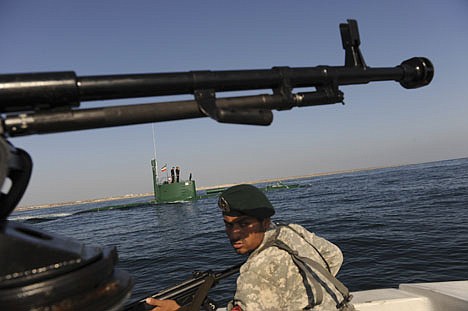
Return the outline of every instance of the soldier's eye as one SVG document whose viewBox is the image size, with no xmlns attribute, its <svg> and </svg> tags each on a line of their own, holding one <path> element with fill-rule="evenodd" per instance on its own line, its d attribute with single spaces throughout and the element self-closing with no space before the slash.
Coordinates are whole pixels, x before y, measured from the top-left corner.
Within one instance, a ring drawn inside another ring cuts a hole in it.
<svg viewBox="0 0 468 311">
<path fill-rule="evenodd" d="M 249 222 L 240 222 L 239 225 L 239 227 L 244 228 L 245 228 L 251 225 L 251 223 Z"/>
</svg>

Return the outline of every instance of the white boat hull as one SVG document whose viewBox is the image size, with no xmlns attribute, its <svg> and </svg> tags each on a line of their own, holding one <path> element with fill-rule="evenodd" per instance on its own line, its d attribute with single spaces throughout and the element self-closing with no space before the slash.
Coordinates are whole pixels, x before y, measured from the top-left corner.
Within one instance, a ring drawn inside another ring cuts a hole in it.
<svg viewBox="0 0 468 311">
<path fill-rule="evenodd" d="M 353 297 L 352 301 L 357 311 L 449 311 L 468 311 L 468 280 L 466 281 L 458 281 L 408 284 L 400 284 L 399 288 L 390 288 L 352 292 Z M 226 311 L 225 307 L 217 310 L 220 311 Z"/>
</svg>

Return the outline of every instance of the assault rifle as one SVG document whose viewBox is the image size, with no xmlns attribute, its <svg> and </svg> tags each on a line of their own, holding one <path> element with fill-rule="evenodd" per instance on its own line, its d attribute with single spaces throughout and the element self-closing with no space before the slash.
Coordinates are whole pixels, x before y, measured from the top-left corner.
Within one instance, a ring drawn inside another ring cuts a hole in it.
<svg viewBox="0 0 468 311">
<path fill-rule="evenodd" d="M 339 24 L 345 56 L 345 66 L 287 67 L 274 67 L 270 69 L 249 70 L 213 71 L 94 76 L 77 76 L 73 71 L 0 75 L 0 183 L 4 186 L 0 195 L 0 303 L 4 310 L 47 310 L 51 309 L 96 310 L 114 310 L 124 305 L 132 286 L 131 276 L 114 268 L 117 255 L 115 249 L 88 246 L 66 238 L 62 238 L 22 224 L 6 220 L 21 198 L 28 184 L 32 169 L 32 161 L 27 152 L 15 147 L 8 141 L 8 137 L 89 129 L 194 118 L 210 117 L 221 123 L 268 125 L 273 121 L 272 110 L 284 110 L 299 107 L 339 103 L 345 99 L 338 86 L 390 80 L 399 82 L 404 88 L 411 89 L 428 85 L 433 78 L 434 70 L 432 63 L 425 57 L 413 57 L 394 67 L 386 68 L 372 68 L 367 66 L 359 48 L 360 40 L 356 21 L 348 19 L 348 23 Z M 175 95 L 190 94 L 194 96 L 194 100 L 137 104 L 86 109 L 79 109 L 80 102 L 116 99 Z M 246 96 L 218 98 L 217 94 L 230 91 L 260 90 L 271 89 L 272 93 Z M 314 87 L 315 91 L 293 93 L 294 88 Z"/>
<path fill-rule="evenodd" d="M 243 264 L 239 264 L 219 272 L 214 272 L 210 270 L 202 272 L 194 272 L 191 278 L 154 294 L 149 296 L 158 300 L 166 299 L 171 299 L 176 301 L 181 306 L 183 306 L 185 311 L 199 311 L 201 307 L 207 311 L 213 311 L 217 309 L 217 306 L 215 302 L 207 297 L 208 291 L 222 279 L 226 278 L 238 272 L 240 267 Z M 126 306 L 124 310 L 127 311 L 138 311 L 151 310 L 155 306 L 150 306 L 145 303 L 145 300 L 149 295 Z"/>
</svg>

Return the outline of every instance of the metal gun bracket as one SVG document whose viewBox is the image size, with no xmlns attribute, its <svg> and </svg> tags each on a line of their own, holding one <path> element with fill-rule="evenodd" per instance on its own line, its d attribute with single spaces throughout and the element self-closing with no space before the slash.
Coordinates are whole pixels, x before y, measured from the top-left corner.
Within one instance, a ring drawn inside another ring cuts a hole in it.
<svg viewBox="0 0 468 311">
<path fill-rule="evenodd" d="M 240 110 L 232 109 L 224 109 L 219 107 L 216 102 L 216 92 L 212 89 L 208 89 L 206 90 L 195 90 L 194 93 L 195 99 L 202 113 L 221 123 L 245 124 L 252 125 L 270 125 L 273 119 L 273 115 L 271 111 L 266 109 L 244 109 Z"/>
</svg>

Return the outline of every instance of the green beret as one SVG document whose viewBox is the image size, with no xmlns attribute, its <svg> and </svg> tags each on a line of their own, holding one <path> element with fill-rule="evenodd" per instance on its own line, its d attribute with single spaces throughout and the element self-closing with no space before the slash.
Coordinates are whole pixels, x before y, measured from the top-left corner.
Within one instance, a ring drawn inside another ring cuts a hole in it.
<svg viewBox="0 0 468 311">
<path fill-rule="evenodd" d="M 267 218 L 274 215 L 275 211 L 271 203 L 263 192 L 255 186 L 247 184 L 241 184 L 229 188 L 222 192 L 219 198 L 218 203 L 219 208 L 223 211 L 223 215 L 230 216 L 239 216 L 246 215 L 261 219 Z"/>
</svg>

